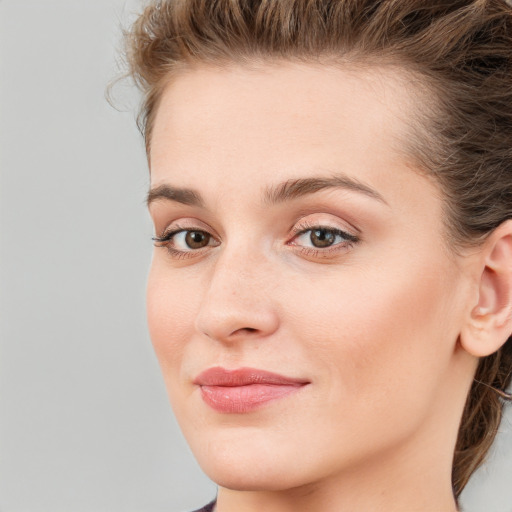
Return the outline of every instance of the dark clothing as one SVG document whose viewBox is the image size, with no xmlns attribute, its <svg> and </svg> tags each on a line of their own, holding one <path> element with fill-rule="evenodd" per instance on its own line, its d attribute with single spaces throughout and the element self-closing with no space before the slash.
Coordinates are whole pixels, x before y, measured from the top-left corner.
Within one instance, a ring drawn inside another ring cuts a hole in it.
<svg viewBox="0 0 512 512">
<path fill-rule="evenodd" d="M 213 512 L 216 501 L 215 499 L 214 501 L 213 501 L 204 507 L 195 511 L 196 512 Z"/>
</svg>

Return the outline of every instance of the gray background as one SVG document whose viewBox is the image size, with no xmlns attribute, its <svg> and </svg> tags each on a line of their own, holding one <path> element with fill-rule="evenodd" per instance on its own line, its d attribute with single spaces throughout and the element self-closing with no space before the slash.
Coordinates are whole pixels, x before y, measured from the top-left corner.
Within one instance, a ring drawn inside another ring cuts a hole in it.
<svg viewBox="0 0 512 512">
<path fill-rule="evenodd" d="M 151 228 L 143 203 L 148 181 L 143 145 L 134 123 L 135 92 L 122 84 L 114 90 L 122 112 L 115 111 L 104 99 L 104 87 L 116 74 L 116 50 L 120 43 L 120 24 L 126 25 L 140 7 L 139 0 L 1 0 L 0 5 L 0 375 L 0 512 L 144 512 L 192 510 L 212 499 L 216 487 L 202 475 L 180 435 L 167 402 L 162 379 L 145 329 L 144 290 L 151 249 Z M 490 460 L 471 483 L 464 496 L 465 512 L 512 512 L 512 415 L 510 409 Z"/>
</svg>

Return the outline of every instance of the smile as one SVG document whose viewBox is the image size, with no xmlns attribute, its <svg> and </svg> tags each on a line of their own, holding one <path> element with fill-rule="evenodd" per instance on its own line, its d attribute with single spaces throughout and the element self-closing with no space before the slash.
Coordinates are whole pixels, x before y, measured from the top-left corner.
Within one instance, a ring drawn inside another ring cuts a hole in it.
<svg viewBox="0 0 512 512">
<path fill-rule="evenodd" d="M 246 413 L 256 409 L 269 402 L 290 395 L 310 383 L 306 380 L 291 378 L 265 371 L 251 368 L 242 368 L 234 370 L 229 370 L 219 367 L 214 367 L 203 372 L 194 380 L 194 384 L 200 386 L 202 398 L 206 404 L 218 412 L 227 413 Z"/>
</svg>

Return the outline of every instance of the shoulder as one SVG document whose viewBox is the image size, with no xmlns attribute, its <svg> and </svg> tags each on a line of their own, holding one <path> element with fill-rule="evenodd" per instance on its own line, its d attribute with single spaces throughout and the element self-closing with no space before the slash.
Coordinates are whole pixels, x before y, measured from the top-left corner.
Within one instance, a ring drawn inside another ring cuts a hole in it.
<svg viewBox="0 0 512 512">
<path fill-rule="evenodd" d="M 214 500 L 207 505 L 193 512 L 214 512 L 214 508 L 215 506 L 216 500 Z"/>
</svg>

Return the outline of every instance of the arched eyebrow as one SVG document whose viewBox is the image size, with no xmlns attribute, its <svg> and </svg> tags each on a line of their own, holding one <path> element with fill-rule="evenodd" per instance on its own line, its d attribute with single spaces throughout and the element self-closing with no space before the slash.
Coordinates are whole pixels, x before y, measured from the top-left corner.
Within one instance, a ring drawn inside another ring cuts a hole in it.
<svg viewBox="0 0 512 512">
<path fill-rule="evenodd" d="M 358 192 L 384 203 L 388 204 L 380 193 L 371 187 L 355 179 L 343 174 L 338 174 L 330 177 L 290 179 L 276 186 L 272 186 L 267 188 L 264 194 L 264 203 L 272 205 L 292 200 L 296 198 L 315 193 L 324 189 L 339 188 Z"/>
<path fill-rule="evenodd" d="M 163 184 L 149 190 L 146 200 L 146 203 L 148 207 L 154 202 L 158 200 L 167 200 L 176 202 L 187 205 L 204 207 L 204 202 L 200 194 L 192 189 L 186 188 L 177 188 L 167 184 Z"/>
<path fill-rule="evenodd" d="M 377 200 L 387 205 L 388 204 L 381 194 L 369 186 L 361 182 L 343 174 L 339 174 L 330 177 L 290 179 L 280 184 L 267 187 L 263 195 L 263 202 L 268 205 L 273 205 L 281 203 L 318 192 L 322 190 L 333 188 L 341 188 L 347 190 L 355 191 Z M 150 190 L 146 200 L 148 207 L 155 201 L 164 199 L 192 206 L 205 207 L 205 202 L 198 191 L 188 188 L 179 188 L 166 184 L 162 184 Z"/>
</svg>

